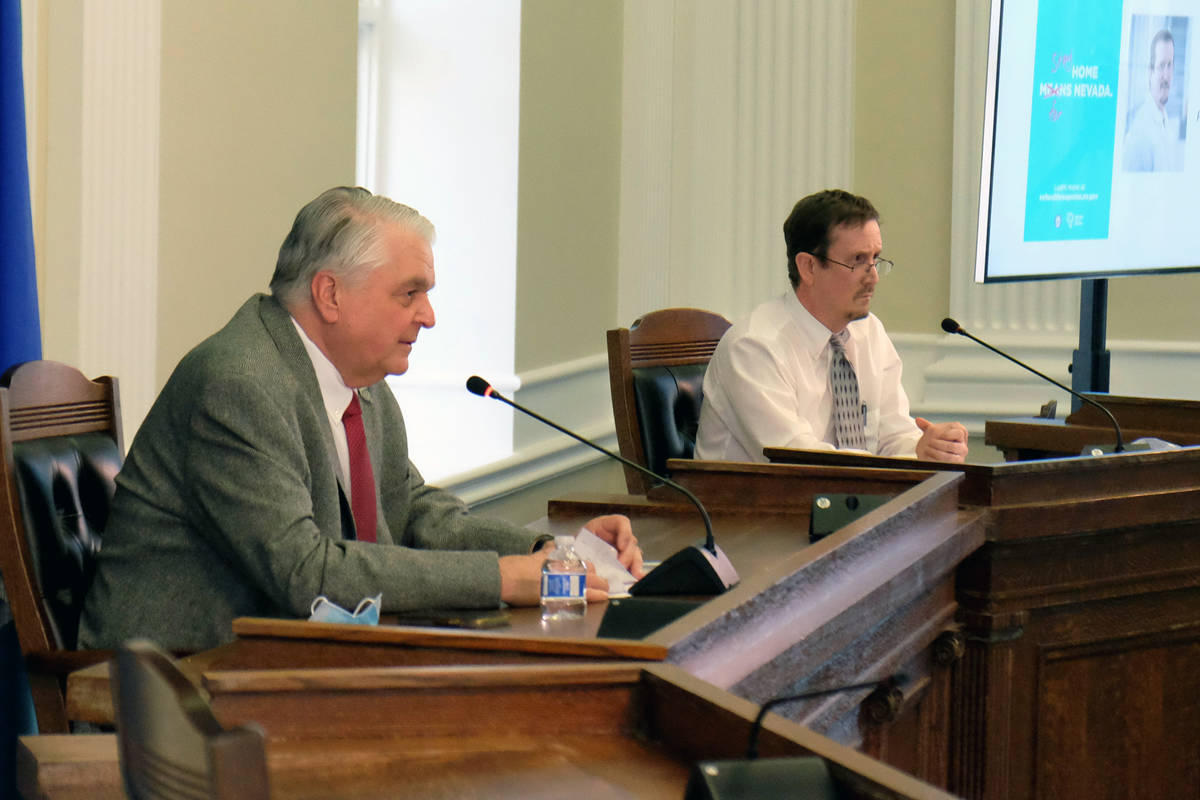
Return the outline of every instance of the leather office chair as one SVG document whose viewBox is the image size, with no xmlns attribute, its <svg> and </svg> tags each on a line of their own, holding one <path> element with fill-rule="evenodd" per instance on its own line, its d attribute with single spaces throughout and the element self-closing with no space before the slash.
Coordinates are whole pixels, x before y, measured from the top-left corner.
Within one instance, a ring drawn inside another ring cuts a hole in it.
<svg viewBox="0 0 1200 800">
<path fill-rule="evenodd" d="M 629 327 L 607 331 L 610 385 L 620 455 L 663 475 L 668 458 L 692 458 L 701 405 L 704 372 L 720 338 L 730 326 L 730 322 L 720 314 L 693 308 L 672 308 L 647 313 Z M 626 484 L 631 494 L 645 494 L 654 482 L 632 468 L 625 467 Z"/>
<path fill-rule="evenodd" d="M 51 361 L 31 361 L 13 367 L 0 378 L 0 570 L 26 666 L 41 733 L 68 731 L 63 687 L 67 673 L 111 657 L 111 651 L 74 651 L 84 595 L 90 583 L 123 452 L 117 381 L 106 376 L 92 382 L 72 367 Z"/>
<path fill-rule="evenodd" d="M 134 640 L 120 647 L 110 669 L 116 721 L 119 763 L 126 791 L 133 800 L 215 800 L 220 799 L 257 800 L 269 797 L 264 734 L 259 726 L 249 725 L 226 730 L 220 725 L 202 693 L 186 678 L 169 656 L 147 640 Z"/>
</svg>

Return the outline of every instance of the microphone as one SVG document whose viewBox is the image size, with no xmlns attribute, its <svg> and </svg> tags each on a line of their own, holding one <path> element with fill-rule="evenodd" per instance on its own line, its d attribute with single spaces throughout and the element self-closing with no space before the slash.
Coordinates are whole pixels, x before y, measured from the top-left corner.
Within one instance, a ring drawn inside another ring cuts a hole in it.
<svg viewBox="0 0 1200 800">
<path fill-rule="evenodd" d="M 747 753 L 743 759 L 723 759 L 697 762 L 692 768 L 684 796 L 684 800 L 731 800 L 735 798 L 786 797 L 822 798 L 843 796 L 843 782 L 830 771 L 827 759 L 819 756 L 790 756 L 759 759 L 757 753 L 757 741 L 765 715 L 773 707 L 782 703 L 859 689 L 874 688 L 874 692 L 862 702 L 867 716 L 880 721 L 889 719 L 898 709 L 904 697 L 897 686 L 908 682 L 908 677 L 901 672 L 886 679 L 812 691 L 771 699 L 763 704 L 751 728 Z"/>
<path fill-rule="evenodd" d="M 1121 429 L 1116 419 L 1108 409 L 1091 399 L 1053 379 L 1039 371 L 971 334 L 964 329 L 954 319 L 946 317 L 941 323 L 942 329 L 947 333 L 958 334 L 970 339 L 997 354 L 1007 359 L 1086 403 L 1091 405 L 1098 409 L 1107 416 L 1115 431 L 1116 441 L 1114 452 L 1121 452 L 1125 451 Z M 1091 448 L 1085 448 L 1086 453 Z"/>
<path fill-rule="evenodd" d="M 780 704 L 862 689 L 871 688 L 889 693 L 896 692 L 898 686 L 908 682 L 908 676 L 904 673 L 897 673 L 883 679 L 829 688 L 807 691 L 802 693 L 772 698 L 762 704 L 751 728 L 746 756 L 747 760 L 757 758 L 757 742 L 764 718 L 769 711 Z"/>
<path fill-rule="evenodd" d="M 684 487 L 634 462 L 614 453 L 501 395 L 483 378 L 473 374 L 466 382 L 467 391 L 482 397 L 496 399 L 596 450 L 661 482 L 685 495 L 699 511 L 706 530 L 706 539 L 703 546 L 689 546 L 666 559 L 629 588 L 632 596 L 678 595 L 718 595 L 739 581 L 737 573 L 728 558 L 715 542 L 709 514 L 695 495 Z"/>
</svg>

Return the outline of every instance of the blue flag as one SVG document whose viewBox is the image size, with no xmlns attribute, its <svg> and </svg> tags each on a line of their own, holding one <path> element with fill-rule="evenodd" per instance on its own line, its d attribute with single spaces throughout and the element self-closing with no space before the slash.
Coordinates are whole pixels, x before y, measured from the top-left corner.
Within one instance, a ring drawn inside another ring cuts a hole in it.
<svg viewBox="0 0 1200 800">
<path fill-rule="evenodd" d="M 22 60 L 21 22 L 19 0 L 0 0 L 0 374 L 15 363 L 41 358 L 41 336 L 37 302 L 37 292 L 27 160 Z"/>
<path fill-rule="evenodd" d="M 19 0 L 0 0 L 0 374 L 16 363 L 42 357 L 26 150 L 21 27 Z M 17 735 L 37 732 L 23 661 L 0 582 L 0 796 L 15 796 L 15 753 Z"/>
</svg>

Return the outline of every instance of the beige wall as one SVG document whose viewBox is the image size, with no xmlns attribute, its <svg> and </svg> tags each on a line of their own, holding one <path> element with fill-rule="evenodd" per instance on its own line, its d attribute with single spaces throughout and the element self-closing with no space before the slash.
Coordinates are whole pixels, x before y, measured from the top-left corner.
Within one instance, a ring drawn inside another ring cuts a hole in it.
<svg viewBox="0 0 1200 800">
<path fill-rule="evenodd" d="M 354 181 L 356 84 L 357 8 L 354 2 L 305 2 L 301 0 L 164 0 L 162 18 L 162 81 L 158 349 L 158 382 L 161 386 L 185 351 L 225 323 L 248 294 L 266 289 L 280 244 L 298 208 L 325 188 Z"/>
<path fill-rule="evenodd" d="M 1195 314 L 1200 307 L 1200 275 L 1181 276 L 1151 276 L 1113 279 L 1109 281 L 1109 293 L 1108 338 L 1116 339 L 1190 341 L 1200 340 L 1200 325 Z"/>
<path fill-rule="evenodd" d="M 593 354 L 604 349 L 604 331 L 613 326 L 616 317 L 618 212 L 620 167 L 622 20 L 620 0 L 565 3 L 558 0 L 524 0 L 522 16 L 521 100 L 516 357 L 516 369 L 522 371 Z"/>
<path fill-rule="evenodd" d="M 870 198 L 880 212 L 885 255 L 896 262 L 896 268 L 879 289 L 872 307 L 892 332 L 935 332 L 949 307 L 950 204 L 954 62 L 954 3 L 947 0 L 913 0 L 899 4 L 888 0 L 859 0 L 856 24 L 855 83 L 854 191 Z"/>
</svg>

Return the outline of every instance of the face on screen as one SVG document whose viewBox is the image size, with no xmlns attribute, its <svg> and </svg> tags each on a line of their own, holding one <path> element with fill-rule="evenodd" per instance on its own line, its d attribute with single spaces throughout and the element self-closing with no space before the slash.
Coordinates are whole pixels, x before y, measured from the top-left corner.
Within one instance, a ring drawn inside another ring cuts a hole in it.
<svg viewBox="0 0 1200 800">
<path fill-rule="evenodd" d="M 1159 108 L 1164 108 L 1170 93 L 1174 64 L 1174 44 L 1169 41 L 1160 41 L 1155 44 L 1154 59 L 1150 70 L 1149 85 L 1150 93 Z"/>
</svg>

